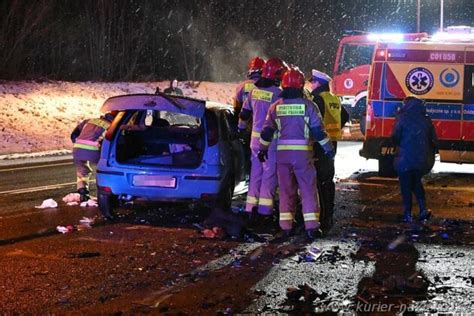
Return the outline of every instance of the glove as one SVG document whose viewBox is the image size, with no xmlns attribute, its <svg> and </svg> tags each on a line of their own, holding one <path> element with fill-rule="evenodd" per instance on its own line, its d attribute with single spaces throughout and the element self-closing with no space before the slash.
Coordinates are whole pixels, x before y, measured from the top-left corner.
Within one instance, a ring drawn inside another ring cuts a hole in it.
<svg viewBox="0 0 474 316">
<path fill-rule="evenodd" d="M 268 159 L 268 151 L 266 150 L 260 150 L 257 155 L 259 160 L 259 161 L 263 163 L 264 162 Z"/>
<path fill-rule="evenodd" d="M 335 152 L 332 150 L 325 152 L 326 156 L 331 160 L 334 160 L 335 158 Z"/>
</svg>

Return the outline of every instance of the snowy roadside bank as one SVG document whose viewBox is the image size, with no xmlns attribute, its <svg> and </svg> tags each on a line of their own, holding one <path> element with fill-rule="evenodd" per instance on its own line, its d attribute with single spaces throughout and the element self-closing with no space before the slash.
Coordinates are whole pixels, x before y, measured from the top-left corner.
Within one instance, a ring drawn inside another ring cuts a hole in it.
<svg viewBox="0 0 474 316">
<path fill-rule="evenodd" d="M 99 116 L 102 103 L 109 97 L 123 94 L 136 93 L 154 93 L 157 86 L 162 90 L 169 85 L 169 81 L 136 83 L 124 82 L 105 83 L 101 82 L 74 82 L 52 81 L 43 82 L 21 81 L 0 81 L 0 161 L 16 159 L 21 159 L 24 153 L 42 156 L 48 155 L 53 157 L 57 155 L 69 154 L 72 147 L 69 134 L 80 121 L 87 118 Z M 236 84 L 232 83 L 199 82 L 196 88 L 192 88 L 187 82 L 182 82 L 178 84 L 186 96 L 226 103 L 231 103 Z"/>
</svg>

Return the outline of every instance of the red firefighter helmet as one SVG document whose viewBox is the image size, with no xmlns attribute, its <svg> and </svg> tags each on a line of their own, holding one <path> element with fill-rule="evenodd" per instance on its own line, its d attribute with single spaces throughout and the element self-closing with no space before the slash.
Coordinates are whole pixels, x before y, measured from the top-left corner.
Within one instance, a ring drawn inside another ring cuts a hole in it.
<svg viewBox="0 0 474 316">
<path fill-rule="evenodd" d="M 265 66 L 265 60 L 259 57 L 254 57 L 256 58 L 252 58 L 249 62 L 248 69 L 251 70 L 262 70 L 263 66 L 264 64 Z"/>
<path fill-rule="evenodd" d="M 267 61 L 263 67 L 262 72 L 262 77 L 270 79 L 276 79 L 281 80 L 283 74 L 287 68 L 287 66 L 285 62 L 278 58 L 272 58 Z"/>
<path fill-rule="evenodd" d="M 297 68 L 291 68 L 284 73 L 282 79 L 282 88 L 292 88 L 303 89 L 305 80 L 303 72 L 302 72 Z"/>
<path fill-rule="evenodd" d="M 257 71 L 261 71 L 265 63 L 265 62 L 262 58 L 258 57 L 254 57 L 256 58 L 251 59 L 248 64 L 248 71 L 251 72 Z"/>
</svg>

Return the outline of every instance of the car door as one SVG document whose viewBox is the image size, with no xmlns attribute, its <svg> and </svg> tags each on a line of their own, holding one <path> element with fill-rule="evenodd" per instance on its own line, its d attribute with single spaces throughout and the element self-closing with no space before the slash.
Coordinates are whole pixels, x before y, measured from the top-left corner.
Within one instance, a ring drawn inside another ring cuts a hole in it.
<svg viewBox="0 0 474 316">
<path fill-rule="evenodd" d="M 230 114 L 227 110 L 224 114 L 223 126 L 227 135 L 228 135 L 228 139 L 231 150 L 234 169 L 235 175 L 234 173 L 236 185 L 240 182 L 247 180 L 249 172 L 246 167 L 247 165 L 246 160 L 250 157 L 246 157 L 244 147 L 243 149 L 243 144 L 237 135 L 237 125 L 231 113 Z"/>
</svg>

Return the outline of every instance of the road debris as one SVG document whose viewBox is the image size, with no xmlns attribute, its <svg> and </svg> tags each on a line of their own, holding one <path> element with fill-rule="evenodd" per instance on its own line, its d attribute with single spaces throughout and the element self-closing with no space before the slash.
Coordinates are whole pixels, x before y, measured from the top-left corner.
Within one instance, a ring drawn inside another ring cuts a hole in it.
<svg viewBox="0 0 474 316">
<path fill-rule="evenodd" d="M 94 219 L 89 218 L 87 217 L 83 217 L 80 221 L 79 219 L 80 224 L 87 228 L 92 228 L 92 224 L 94 224 Z"/>
<path fill-rule="evenodd" d="M 225 238 L 226 234 L 224 230 L 220 227 L 216 226 L 211 229 L 204 229 L 202 232 L 203 237 L 210 239 L 218 238 L 219 239 Z"/>
<path fill-rule="evenodd" d="M 396 238 L 396 239 L 389 243 L 390 244 L 386 247 L 390 250 L 394 250 L 406 240 L 406 239 L 405 235 L 401 235 Z"/>
<path fill-rule="evenodd" d="M 98 207 L 98 203 L 97 203 L 96 199 L 92 198 L 87 201 L 80 203 L 80 206 L 83 207 Z"/>
<path fill-rule="evenodd" d="M 67 253 L 65 257 L 68 258 L 86 258 L 99 257 L 101 254 L 98 252 L 82 252 L 78 253 Z"/>
<path fill-rule="evenodd" d="M 58 204 L 57 203 L 54 199 L 51 198 L 49 199 L 44 200 L 40 206 L 36 206 L 34 207 L 38 209 L 53 208 L 57 208 Z"/>
<path fill-rule="evenodd" d="M 74 206 L 79 205 L 80 201 L 80 194 L 78 193 L 70 193 L 68 194 L 62 198 L 63 202 L 64 202 L 69 206 Z"/>
<path fill-rule="evenodd" d="M 56 230 L 59 232 L 63 234 L 69 233 L 74 231 L 74 226 L 70 225 L 66 225 L 68 226 L 58 226 L 57 225 Z"/>
</svg>

